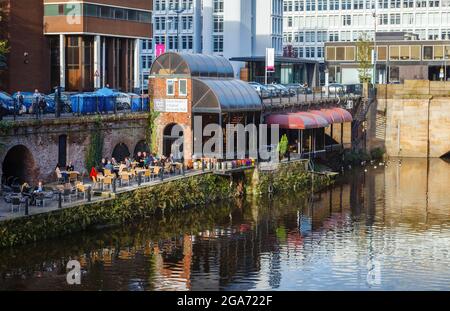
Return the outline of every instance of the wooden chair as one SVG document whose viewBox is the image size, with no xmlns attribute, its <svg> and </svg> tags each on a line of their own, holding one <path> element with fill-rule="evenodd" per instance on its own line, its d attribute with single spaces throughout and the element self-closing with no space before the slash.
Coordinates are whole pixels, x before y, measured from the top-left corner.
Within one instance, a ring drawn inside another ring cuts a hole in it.
<svg viewBox="0 0 450 311">
<path fill-rule="evenodd" d="M 111 170 L 107 169 L 104 169 L 104 173 L 105 177 L 112 176 L 113 175 Z"/>
<path fill-rule="evenodd" d="M 83 194 L 83 199 L 86 200 L 87 186 L 82 183 L 78 183 L 76 186 L 76 190 L 77 198 L 78 198 L 80 193 Z"/>
<path fill-rule="evenodd" d="M 11 213 L 14 213 L 15 209 L 17 209 L 19 213 L 20 211 L 21 201 L 19 197 L 12 197 L 11 200 Z"/>
<path fill-rule="evenodd" d="M 78 174 L 74 172 L 70 172 L 69 175 L 69 183 L 74 182 L 74 183 L 78 181 Z"/>
<path fill-rule="evenodd" d="M 119 176 L 121 177 L 120 182 L 122 187 L 123 185 L 124 184 L 122 183 L 127 182 L 128 186 L 130 186 L 130 182 L 131 182 L 130 178 L 130 174 L 126 173 L 123 173 Z"/>
<path fill-rule="evenodd" d="M 113 178 L 110 176 L 106 176 L 103 181 L 103 185 L 102 190 L 104 190 L 105 185 L 110 187 L 110 191 L 112 191 L 112 186 Z"/>
<path fill-rule="evenodd" d="M 144 173 L 143 178 L 144 176 L 144 182 L 146 179 L 148 183 L 149 181 L 150 183 L 152 175 L 150 170 L 145 170 Z"/>
<path fill-rule="evenodd" d="M 152 173 L 151 174 L 152 178 L 156 178 L 160 175 L 161 171 L 161 167 L 153 167 Z"/>
</svg>

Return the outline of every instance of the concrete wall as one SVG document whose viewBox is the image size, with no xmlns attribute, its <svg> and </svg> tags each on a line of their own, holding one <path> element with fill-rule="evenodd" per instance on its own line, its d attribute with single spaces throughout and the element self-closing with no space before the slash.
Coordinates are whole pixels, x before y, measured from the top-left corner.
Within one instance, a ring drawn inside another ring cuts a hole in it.
<svg viewBox="0 0 450 311">
<path fill-rule="evenodd" d="M 385 111 L 386 120 L 385 129 L 385 147 L 388 156 L 415 157 L 441 157 L 450 151 L 450 83 L 446 82 L 431 82 L 427 80 L 410 80 L 401 85 L 382 85 L 378 86 L 377 95 L 377 112 Z M 372 129 L 368 133 L 374 133 L 373 128 L 376 124 L 368 124 Z"/>
<path fill-rule="evenodd" d="M 28 172 L 26 178 L 28 182 L 34 183 L 39 180 L 50 181 L 55 181 L 54 169 L 58 163 L 59 145 L 59 139 L 60 135 L 67 135 L 67 162 L 72 161 L 77 171 L 87 174 L 85 164 L 86 152 L 90 144 L 90 133 L 94 127 L 95 121 L 94 117 L 89 117 L 84 120 L 80 119 L 76 120 L 70 119 L 60 122 L 61 120 L 48 120 L 35 124 L 29 122 L 10 129 L 7 134 L 0 132 L 0 140 L 2 144 L 0 147 L 0 163 L 3 175 L 5 168 L 3 165 L 7 156 L 9 151 L 16 146 L 22 145 L 27 149 L 27 153 L 31 153 L 32 159 L 28 158 L 27 168 Z M 145 131 L 146 127 L 146 115 L 137 115 L 130 118 L 125 118 L 122 120 L 117 120 L 105 118 L 101 125 L 104 140 L 103 151 L 104 157 L 111 158 L 114 149 L 116 145 L 123 143 L 127 146 L 132 156 L 138 143 L 146 139 Z"/>
</svg>

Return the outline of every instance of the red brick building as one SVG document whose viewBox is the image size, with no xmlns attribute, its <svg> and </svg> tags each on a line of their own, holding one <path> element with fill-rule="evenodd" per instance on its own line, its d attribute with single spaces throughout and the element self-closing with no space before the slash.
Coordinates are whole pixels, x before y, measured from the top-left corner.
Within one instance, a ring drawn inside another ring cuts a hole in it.
<svg viewBox="0 0 450 311">
<path fill-rule="evenodd" d="M 180 157 L 187 161 L 197 158 L 206 157 L 203 153 L 194 152 L 194 144 L 203 146 L 209 137 L 201 137 L 201 144 L 194 135 L 195 126 L 201 126 L 202 131 L 209 124 L 220 124 L 226 136 L 225 128 L 227 124 L 238 124 L 260 123 L 262 105 L 261 100 L 254 89 L 246 83 L 233 78 L 234 74 L 233 69 L 229 61 L 222 57 L 206 55 L 174 53 L 170 52 L 162 55 L 156 59 L 151 68 L 149 91 L 150 97 L 153 102 L 153 109 L 160 114 L 156 120 L 157 130 L 156 145 L 158 149 L 152 151 L 167 156 L 173 153 L 171 148 L 175 141 L 182 136 L 183 146 Z M 172 129 L 177 125 L 183 130 L 173 136 Z M 202 124 L 193 124 L 196 116 L 202 116 Z M 226 146 L 223 146 L 223 151 L 217 150 L 217 159 L 222 156 Z"/>
</svg>

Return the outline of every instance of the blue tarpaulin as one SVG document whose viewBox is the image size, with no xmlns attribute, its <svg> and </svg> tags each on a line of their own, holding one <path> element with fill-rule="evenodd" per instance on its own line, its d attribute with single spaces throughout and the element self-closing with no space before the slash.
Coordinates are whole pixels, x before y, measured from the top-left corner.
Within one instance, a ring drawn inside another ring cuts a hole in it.
<svg viewBox="0 0 450 311">
<path fill-rule="evenodd" d="M 132 112 L 147 111 L 149 111 L 149 98 L 147 97 L 142 98 L 141 96 L 133 94 L 129 94 L 131 95 L 131 108 Z"/>
</svg>

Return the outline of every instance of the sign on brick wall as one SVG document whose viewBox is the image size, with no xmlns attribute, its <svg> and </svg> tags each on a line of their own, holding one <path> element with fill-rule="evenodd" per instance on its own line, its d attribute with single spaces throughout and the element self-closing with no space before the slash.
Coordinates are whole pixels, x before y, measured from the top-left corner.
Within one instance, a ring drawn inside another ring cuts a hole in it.
<svg viewBox="0 0 450 311">
<path fill-rule="evenodd" d="M 154 102 L 154 108 L 156 112 L 177 113 L 187 113 L 188 111 L 188 103 L 187 99 L 155 99 Z"/>
</svg>

